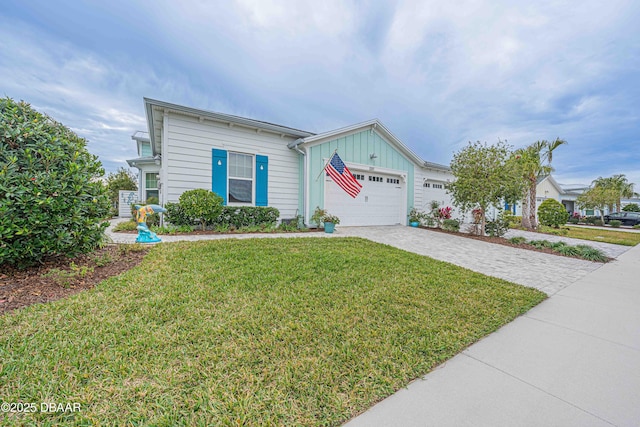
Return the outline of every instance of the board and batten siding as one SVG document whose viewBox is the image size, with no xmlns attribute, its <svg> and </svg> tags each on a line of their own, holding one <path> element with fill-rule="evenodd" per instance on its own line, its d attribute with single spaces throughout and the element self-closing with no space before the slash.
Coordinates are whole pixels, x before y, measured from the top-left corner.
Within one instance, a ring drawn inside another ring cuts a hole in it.
<svg viewBox="0 0 640 427">
<path fill-rule="evenodd" d="M 268 189 L 268 206 L 279 209 L 281 218 L 294 217 L 299 207 L 299 154 L 287 148 L 287 144 L 295 139 L 290 137 L 278 135 L 269 132 L 235 126 L 206 119 L 202 121 L 195 117 L 170 113 L 168 119 L 167 141 L 164 141 L 163 166 L 166 170 L 166 202 L 176 202 L 184 191 L 201 188 L 212 190 L 212 148 L 220 149 L 225 151 L 267 156 L 269 164 Z M 255 197 L 255 166 L 254 162 L 254 199 Z"/>
<path fill-rule="evenodd" d="M 309 185 L 310 192 L 309 197 L 309 210 L 308 215 L 312 214 L 316 207 L 324 207 L 324 180 L 322 175 L 322 171 L 326 161 L 333 153 L 336 148 L 339 156 L 344 162 L 362 165 L 369 167 L 389 169 L 406 173 L 407 177 L 407 209 L 414 205 L 414 163 L 408 159 L 373 129 L 368 129 L 351 134 L 346 135 L 309 147 L 308 151 L 310 158 L 308 175 L 310 180 Z M 371 160 L 370 156 L 373 152 L 378 157 Z"/>
</svg>

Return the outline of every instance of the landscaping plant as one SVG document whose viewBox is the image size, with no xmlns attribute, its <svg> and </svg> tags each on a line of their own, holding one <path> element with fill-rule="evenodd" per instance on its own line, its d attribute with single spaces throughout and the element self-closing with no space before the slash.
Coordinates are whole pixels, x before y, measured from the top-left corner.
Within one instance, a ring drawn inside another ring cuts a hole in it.
<svg viewBox="0 0 640 427">
<path fill-rule="evenodd" d="M 206 224 L 211 222 L 221 214 L 223 205 L 223 199 L 212 191 L 204 189 L 187 190 L 179 196 L 179 202 L 185 216 L 193 218 L 200 223 L 202 230 L 205 230 Z"/>
<path fill-rule="evenodd" d="M 538 218 L 541 224 L 550 227 L 559 228 L 560 225 L 564 225 L 569 218 L 569 214 L 561 203 L 554 199 L 545 199 L 538 208 Z"/>
<path fill-rule="evenodd" d="M 104 186 L 98 179 L 105 173 L 96 156 L 88 153 L 86 140 L 51 118 L 34 110 L 28 103 L 15 101 L 4 97 L 0 102 L 0 203 L 0 264 L 6 263 L 21 266 L 33 264 L 49 256 L 64 255 L 70 256 L 91 251 L 104 241 L 104 230 L 109 224 L 103 220 L 109 215 L 110 205 Z"/>
</svg>

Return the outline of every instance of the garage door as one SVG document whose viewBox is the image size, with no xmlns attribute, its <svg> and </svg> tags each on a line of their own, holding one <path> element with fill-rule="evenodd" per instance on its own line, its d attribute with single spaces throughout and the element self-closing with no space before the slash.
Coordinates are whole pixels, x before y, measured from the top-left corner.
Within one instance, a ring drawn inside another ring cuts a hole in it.
<svg viewBox="0 0 640 427">
<path fill-rule="evenodd" d="M 348 226 L 405 224 L 404 216 L 406 203 L 406 185 L 398 175 L 359 173 L 353 172 L 356 177 L 363 186 L 360 193 L 355 199 L 351 197 L 329 177 L 325 177 L 325 209 L 330 213 L 339 217 L 341 221 L 340 224 Z"/>
</svg>

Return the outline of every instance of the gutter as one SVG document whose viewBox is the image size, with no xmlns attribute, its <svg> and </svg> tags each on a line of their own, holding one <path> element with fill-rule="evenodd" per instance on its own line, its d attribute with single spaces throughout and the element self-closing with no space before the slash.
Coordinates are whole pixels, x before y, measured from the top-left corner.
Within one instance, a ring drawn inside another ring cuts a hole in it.
<svg viewBox="0 0 640 427">
<path fill-rule="evenodd" d="M 304 142 L 304 138 L 300 138 L 287 144 L 287 147 L 294 150 L 303 156 L 303 172 L 302 193 L 302 197 L 303 203 L 301 215 L 304 223 L 307 223 L 306 212 L 308 203 L 307 198 L 308 191 L 307 190 L 308 181 L 307 172 L 307 163 L 308 159 L 306 151 L 298 147 Z"/>
</svg>

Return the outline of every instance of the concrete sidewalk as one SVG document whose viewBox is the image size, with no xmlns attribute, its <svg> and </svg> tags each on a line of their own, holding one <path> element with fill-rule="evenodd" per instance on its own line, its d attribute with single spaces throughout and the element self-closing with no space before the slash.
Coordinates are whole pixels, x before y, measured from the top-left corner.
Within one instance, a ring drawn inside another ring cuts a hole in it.
<svg viewBox="0 0 640 427">
<path fill-rule="evenodd" d="M 636 246 L 618 257 L 617 261 L 605 265 L 558 292 L 526 314 L 470 347 L 441 366 L 347 423 L 349 427 L 374 426 L 640 426 L 640 274 L 640 246 Z"/>
</svg>

